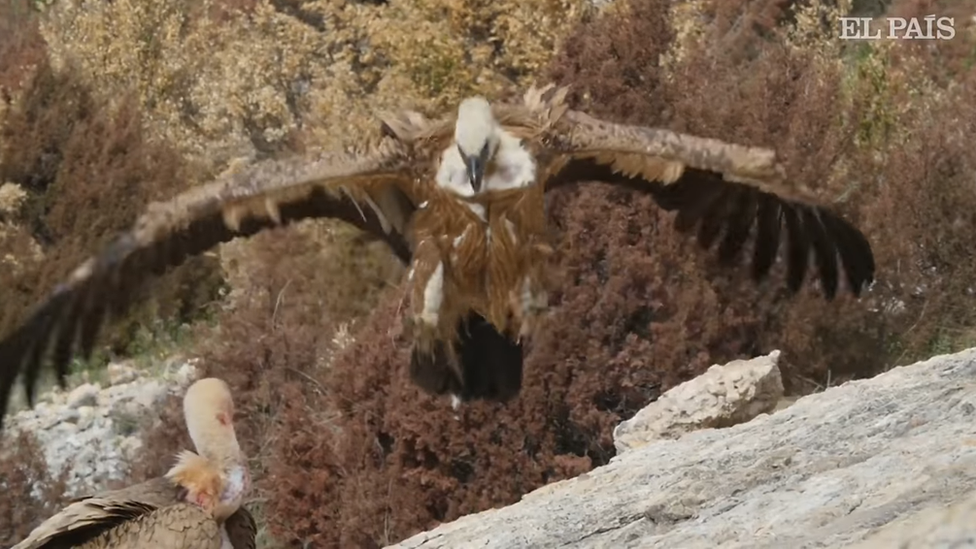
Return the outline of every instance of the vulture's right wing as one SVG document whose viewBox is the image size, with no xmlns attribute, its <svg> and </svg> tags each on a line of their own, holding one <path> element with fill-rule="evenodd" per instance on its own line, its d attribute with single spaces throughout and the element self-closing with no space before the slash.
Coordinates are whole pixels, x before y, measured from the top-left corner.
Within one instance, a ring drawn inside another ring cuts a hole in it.
<svg viewBox="0 0 976 549">
<path fill-rule="evenodd" d="M 234 238 L 249 236 L 268 228 L 310 218 L 333 218 L 343 220 L 384 240 L 405 264 L 410 262 L 411 250 L 404 234 L 418 199 L 414 194 L 414 168 L 407 145 L 388 136 L 366 153 L 328 153 L 317 156 L 261 162 L 186 192 L 169 201 L 151 204 L 130 229 L 81 265 L 24 322 L 0 341 L 0 429 L 17 376 L 23 371 L 28 401 L 32 406 L 36 383 L 49 347 L 58 379 L 63 384 L 72 355 L 79 349 L 83 357 L 91 356 L 100 327 L 108 314 L 119 315 L 130 306 L 137 288 L 152 276 Z"/>
</svg>

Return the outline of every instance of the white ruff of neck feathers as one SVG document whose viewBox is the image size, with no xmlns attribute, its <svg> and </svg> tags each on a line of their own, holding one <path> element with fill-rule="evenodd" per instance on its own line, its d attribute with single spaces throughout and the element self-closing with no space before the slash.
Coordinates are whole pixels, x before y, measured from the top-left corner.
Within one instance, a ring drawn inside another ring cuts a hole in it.
<svg viewBox="0 0 976 549">
<path fill-rule="evenodd" d="M 245 495 L 249 492 L 251 485 L 251 480 L 248 467 L 245 463 L 229 466 L 224 472 L 224 487 L 220 497 L 221 503 L 235 504 L 239 505 L 242 501 Z"/>
<path fill-rule="evenodd" d="M 206 457 L 220 471 L 222 479 L 222 487 L 219 498 L 221 504 L 231 506 L 235 510 L 249 490 L 251 483 L 248 467 L 241 451 L 232 426 L 219 424 L 215 419 L 215 425 L 201 429 L 196 434 L 203 437 L 199 442 L 194 438 L 196 444 L 202 456 Z"/>
</svg>

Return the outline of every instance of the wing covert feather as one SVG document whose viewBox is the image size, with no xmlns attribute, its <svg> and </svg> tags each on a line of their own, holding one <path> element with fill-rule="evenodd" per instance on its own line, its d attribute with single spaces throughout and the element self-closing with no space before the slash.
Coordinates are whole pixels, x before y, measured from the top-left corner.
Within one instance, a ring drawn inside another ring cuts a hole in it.
<svg viewBox="0 0 976 549">
<path fill-rule="evenodd" d="M 745 146 L 716 139 L 696 136 L 663 129 L 612 123 L 595 118 L 582 112 L 569 110 L 553 127 L 551 138 L 557 144 L 556 149 L 578 158 L 591 156 L 602 157 L 602 163 L 612 164 L 615 168 L 631 175 L 640 175 L 665 183 L 670 183 L 681 177 L 686 168 L 722 174 L 727 181 L 744 183 L 786 199 L 801 200 L 816 200 L 815 196 L 806 189 L 780 184 L 786 177 L 785 170 L 777 159 L 775 151 L 767 148 Z"/>
</svg>

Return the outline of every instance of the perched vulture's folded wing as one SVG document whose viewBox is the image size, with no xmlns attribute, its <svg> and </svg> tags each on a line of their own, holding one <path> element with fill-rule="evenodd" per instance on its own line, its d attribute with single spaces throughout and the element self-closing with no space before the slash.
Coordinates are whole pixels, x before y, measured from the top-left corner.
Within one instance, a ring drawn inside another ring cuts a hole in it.
<svg viewBox="0 0 976 549">
<path fill-rule="evenodd" d="M 76 498 L 58 513 L 50 517 L 34 529 L 26 538 L 11 549 L 43 549 L 47 547 L 73 546 L 84 542 L 113 527 L 151 512 L 163 506 L 177 501 L 177 489 L 164 478 L 158 478 L 117 490 Z"/>
<path fill-rule="evenodd" d="M 67 525 L 67 528 L 37 540 L 26 540 L 11 549 L 53 549 L 65 547 L 81 547 L 93 549 L 139 549 L 147 547 L 182 549 L 220 549 L 222 541 L 220 527 L 210 514 L 198 506 L 189 503 L 181 502 L 159 508 L 147 508 L 138 512 L 125 508 L 112 509 L 115 514 L 113 522 L 103 521 L 102 528 L 92 529 L 92 524 L 76 523 Z M 136 501 L 131 507 L 135 509 L 140 507 Z M 82 528 L 74 530 L 80 524 Z"/>
<path fill-rule="evenodd" d="M 699 243 L 707 250 L 721 236 L 718 253 L 722 264 L 729 265 L 736 261 L 750 235 L 755 234 L 752 268 L 753 278 L 758 282 L 768 275 L 778 253 L 782 232 L 786 233 L 787 246 L 786 261 L 788 288 L 795 293 L 802 286 L 812 251 L 825 297 L 830 301 L 836 295 L 839 283 L 839 269 L 843 269 L 851 292 L 856 296 L 873 281 L 875 266 L 872 249 L 862 232 L 818 201 L 812 193 L 782 185 L 783 170 L 772 150 L 748 147 L 664 130 L 610 123 L 572 110 L 564 112 L 543 138 L 555 156 L 541 179 L 547 181 L 547 190 L 579 181 L 596 181 L 622 185 L 652 195 L 659 206 L 668 211 L 677 211 L 675 227 L 686 233 L 696 228 Z"/>
<path fill-rule="evenodd" d="M 70 360 L 78 348 L 84 357 L 90 357 L 100 328 L 107 315 L 118 316 L 130 306 L 136 290 L 145 280 L 229 240 L 307 218 L 337 218 L 382 238 L 406 265 L 412 256 L 404 231 L 415 208 L 411 176 L 412 166 L 405 147 L 394 138 L 385 138 L 365 154 L 337 153 L 262 162 L 186 192 L 169 201 L 151 204 L 129 231 L 117 237 L 107 247 L 77 268 L 22 324 L 0 339 L 0 429 L 17 376 L 23 371 L 28 401 L 32 406 L 36 382 L 49 349 L 58 380 L 63 384 Z"/>
<path fill-rule="evenodd" d="M 256 549 L 257 526 L 252 514 L 243 506 L 242 506 L 224 522 L 224 526 L 233 549 Z"/>
</svg>

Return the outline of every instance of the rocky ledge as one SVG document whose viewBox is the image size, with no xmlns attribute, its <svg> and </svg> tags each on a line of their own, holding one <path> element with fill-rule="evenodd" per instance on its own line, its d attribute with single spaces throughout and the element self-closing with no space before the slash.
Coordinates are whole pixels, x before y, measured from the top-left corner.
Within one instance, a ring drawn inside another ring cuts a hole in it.
<svg viewBox="0 0 976 549">
<path fill-rule="evenodd" d="M 556 547 L 727 548 L 820 547 L 843 548 L 927 548 L 976 547 L 976 348 L 891 370 L 872 379 L 852 382 L 800 399 L 788 407 L 774 403 L 783 390 L 776 365 L 777 354 L 712 368 L 706 375 L 675 388 L 614 432 L 619 454 L 609 464 L 575 478 L 541 487 L 511 506 L 470 515 L 410 538 L 392 548 L 543 548 Z"/>
</svg>

